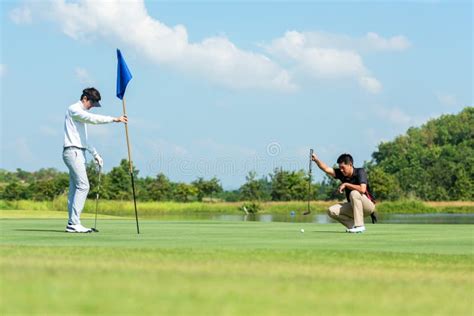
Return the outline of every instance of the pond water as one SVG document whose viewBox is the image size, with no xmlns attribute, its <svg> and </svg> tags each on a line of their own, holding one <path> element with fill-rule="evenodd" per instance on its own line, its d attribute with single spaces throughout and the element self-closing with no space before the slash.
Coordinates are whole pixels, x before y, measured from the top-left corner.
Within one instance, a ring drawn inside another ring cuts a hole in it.
<svg viewBox="0 0 474 316">
<path fill-rule="evenodd" d="M 202 213 L 198 214 L 162 215 L 158 219 L 165 220 L 206 220 L 229 221 L 247 221 L 270 222 L 311 222 L 321 224 L 334 223 L 334 221 L 325 214 L 313 214 L 306 216 L 297 214 L 293 215 L 277 214 L 278 215 L 266 214 L 251 214 L 247 215 L 233 214 L 221 214 Z M 379 214 L 379 224 L 387 223 L 388 224 L 398 223 L 407 224 L 474 224 L 474 214 L 454 214 L 444 213 L 422 214 Z M 366 222 L 370 222 L 370 218 L 366 218 Z"/>
</svg>

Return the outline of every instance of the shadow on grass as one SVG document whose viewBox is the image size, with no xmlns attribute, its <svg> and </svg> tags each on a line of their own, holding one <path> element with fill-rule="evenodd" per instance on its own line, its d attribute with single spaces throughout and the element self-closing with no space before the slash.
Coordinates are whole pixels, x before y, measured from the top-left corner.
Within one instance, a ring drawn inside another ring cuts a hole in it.
<svg viewBox="0 0 474 316">
<path fill-rule="evenodd" d="M 15 229 L 15 231 L 19 231 L 34 232 L 50 232 L 65 233 L 65 230 L 59 230 L 43 229 Z"/>
</svg>

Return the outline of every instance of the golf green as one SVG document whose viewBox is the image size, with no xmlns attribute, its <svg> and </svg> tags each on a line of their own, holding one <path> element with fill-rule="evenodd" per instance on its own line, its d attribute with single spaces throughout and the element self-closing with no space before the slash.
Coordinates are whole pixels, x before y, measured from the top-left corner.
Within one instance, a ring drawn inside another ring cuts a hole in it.
<svg viewBox="0 0 474 316">
<path fill-rule="evenodd" d="M 0 250 L 1 303 L 0 314 L 97 314 L 222 315 L 472 315 L 474 291 L 473 260 L 474 232 L 471 225 L 368 225 L 364 234 L 346 234 L 341 225 L 329 224 L 197 221 L 165 221 L 147 220 L 141 222 L 141 234 L 137 236 L 133 220 L 100 219 L 97 234 L 64 234 L 65 219 L 1 219 L 0 224 L 1 231 Z M 91 226 L 91 219 L 83 221 L 86 226 Z"/>
</svg>

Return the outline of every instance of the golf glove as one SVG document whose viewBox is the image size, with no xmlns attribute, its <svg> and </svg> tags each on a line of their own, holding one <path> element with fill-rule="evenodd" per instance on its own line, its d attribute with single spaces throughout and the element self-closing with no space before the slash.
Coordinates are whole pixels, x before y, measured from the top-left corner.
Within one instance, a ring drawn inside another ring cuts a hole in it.
<svg viewBox="0 0 474 316">
<path fill-rule="evenodd" d="M 101 156 L 97 153 L 94 154 L 94 159 L 97 165 L 102 169 L 103 165 L 103 160 Z"/>
</svg>

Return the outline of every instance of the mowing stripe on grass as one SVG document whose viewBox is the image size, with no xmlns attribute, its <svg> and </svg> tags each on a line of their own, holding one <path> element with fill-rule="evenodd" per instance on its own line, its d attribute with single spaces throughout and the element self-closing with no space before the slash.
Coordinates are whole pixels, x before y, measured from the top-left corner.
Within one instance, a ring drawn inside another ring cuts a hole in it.
<svg viewBox="0 0 474 316">
<path fill-rule="evenodd" d="M 0 314 L 158 314 L 181 315 L 316 315 L 470 315 L 473 311 L 471 300 L 474 294 L 472 225 L 369 225 L 367 233 L 355 235 L 346 234 L 340 225 L 319 225 L 303 223 L 219 222 L 206 221 L 178 222 L 142 221 L 143 235 L 135 235 L 133 220 L 101 220 L 100 233 L 79 235 L 63 233 L 64 220 L 5 219 L 0 221 L 1 232 L 0 249 L 1 303 Z"/>
</svg>

